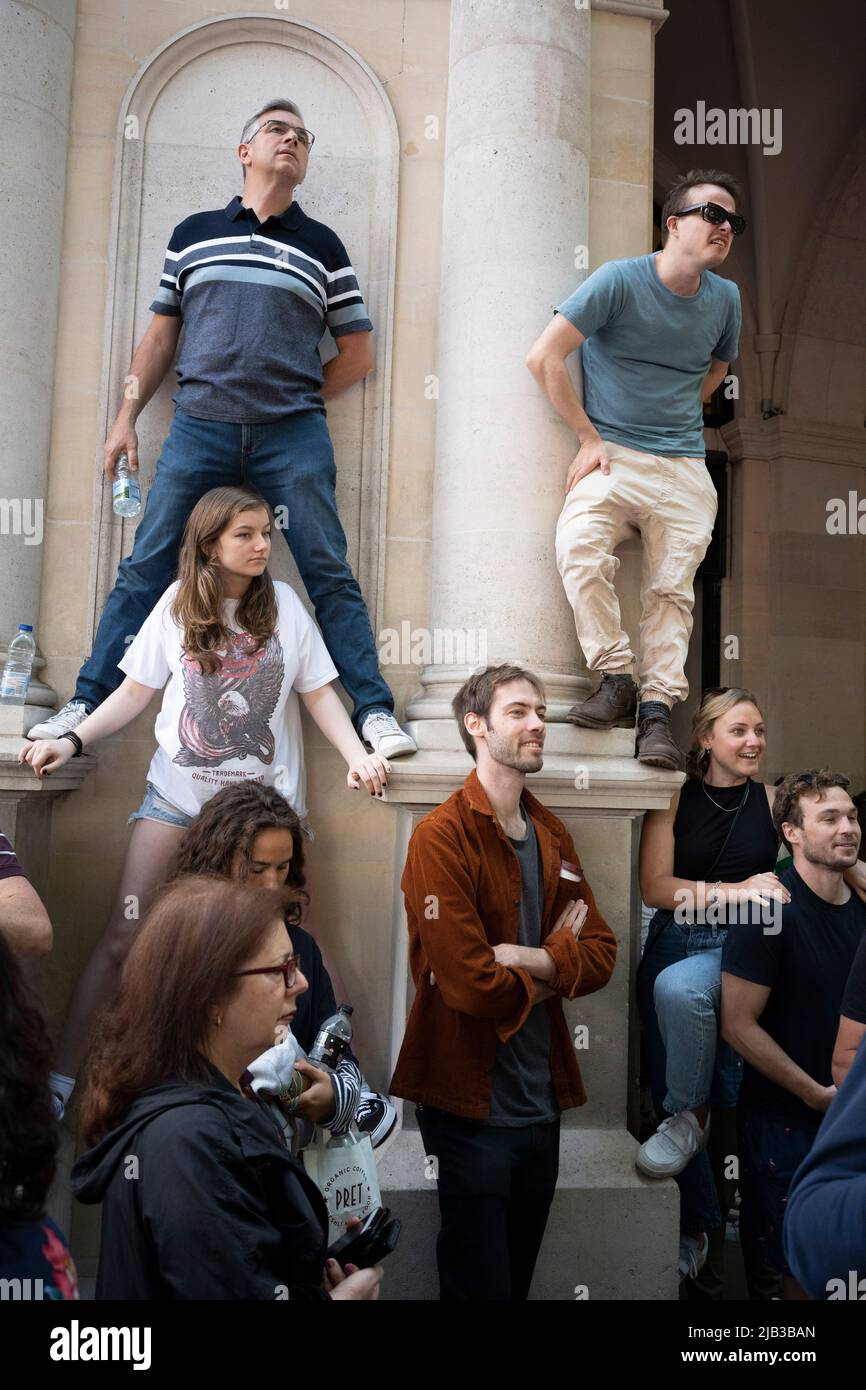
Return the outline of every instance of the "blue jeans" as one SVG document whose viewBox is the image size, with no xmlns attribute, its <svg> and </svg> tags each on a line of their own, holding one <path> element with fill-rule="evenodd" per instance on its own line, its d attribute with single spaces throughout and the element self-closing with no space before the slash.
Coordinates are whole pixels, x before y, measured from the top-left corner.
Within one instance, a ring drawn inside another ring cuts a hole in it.
<svg viewBox="0 0 866 1390">
<path fill-rule="evenodd" d="M 674 922 L 672 911 L 658 910 L 652 920 L 637 978 L 637 996 L 649 1066 L 654 1108 L 659 1119 L 710 1100 L 712 1104 L 729 1107 L 736 1104 L 743 1061 L 718 1035 L 717 1011 L 722 947 L 727 931 L 714 927 L 687 927 Z M 707 1151 L 699 1153 L 676 1179 L 681 1195 L 681 1226 L 686 1232 L 714 1231 L 723 1220 Z M 661 1005 L 664 1035 L 660 1026 L 657 1005 Z"/>
<path fill-rule="evenodd" d="M 123 679 L 116 664 L 163 592 L 175 578 L 183 528 L 194 505 L 214 487 L 248 484 L 261 493 L 274 510 L 285 507 L 287 542 L 311 600 L 328 649 L 354 707 L 354 725 L 359 732 L 365 716 L 374 710 L 393 711 L 393 698 L 380 673 L 375 643 L 364 599 L 348 564 L 346 538 L 336 509 L 336 468 L 325 413 L 313 409 L 263 425 L 227 423 L 197 418 L 178 408 L 162 450 L 144 513 L 137 528 L 132 554 L 120 564 L 117 578 L 99 623 L 92 654 L 80 671 L 74 697 L 94 709 Z"/>
</svg>

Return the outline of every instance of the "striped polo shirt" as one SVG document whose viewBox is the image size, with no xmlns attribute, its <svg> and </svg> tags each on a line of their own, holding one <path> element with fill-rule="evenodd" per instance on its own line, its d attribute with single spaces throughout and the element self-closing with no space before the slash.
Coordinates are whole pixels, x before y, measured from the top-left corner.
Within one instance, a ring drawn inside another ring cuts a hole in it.
<svg viewBox="0 0 866 1390">
<path fill-rule="evenodd" d="M 184 333 L 177 369 L 179 385 L 173 401 L 192 416 L 235 423 L 266 423 L 303 410 L 324 408 L 321 392 L 323 376 L 318 346 L 326 328 L 335 336 L 373 330 L 346 248 L 331 228 L 306 216 L 297 203 L 263 222 L 236 196 L 224 209 L 193 214 L 176 227 L 169 242 L 158 295 L 150 307 L 152 312 L 183 317 Z"/>
<path fill-rule="evenodd" d="M 0 832 L 0 880 L 17 876 L 24 876 L 22 870 L 9 840 L 4 834 Z"/>
</svg>

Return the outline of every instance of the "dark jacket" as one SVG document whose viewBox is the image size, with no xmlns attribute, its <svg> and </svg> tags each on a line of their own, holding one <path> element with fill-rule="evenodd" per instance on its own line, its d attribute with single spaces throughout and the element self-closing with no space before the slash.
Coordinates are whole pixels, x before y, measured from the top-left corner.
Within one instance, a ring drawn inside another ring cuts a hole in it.
<svg viewBox="0 0 866 1390">
<path fill-rule="evenodd" d="M 492 949 L 499 943 L 517 943 L 520 917 L 521 873 L 518 857 L 497 819 L 475 770 L 460 789 L 420 821 L 412 836 L 402 880 L 409 934 L 410 965 L 416 991 L 390 1090 L 397 1095 L 468 1118 L 487 1119 L 490 1111 L 490 1072 L 496 1058 L 496 1041 L 506 1042 L 522 1027 L 533 1005 L 533 981 L 525 970 L 498 965 Z M 587 1100 L 561 1001 L 597 991 L 609 981 L 617 951 L 615 937 L 598 910 L 588 882 L 562 876 L 564 862 L 580 868 L 572 840 L 563 823 L 524 788 L 520 802 L 534 824 L 542 861 L 544 892 L 542 944 L 554 961 L 553 997 L 536 1007 L 546 1007 L 550 1022 L 550 1071 L 560 1110 L 581 1105 Z M 577 941 L 569 927 L 553 929 L 565 906 L 578 898 L 588 903 L 588 916 Z"/>
<path fill-rule="evenodd" d="M 305 1052 L 309 1053 L 322 1022 L 337 1012 L 337 1007 L 332 984 L 318 945 L 310 933 L 300 926 L 292 925 L 288 928 L 294 950 L 300 957 L 299 965 L 308 983 L 308 989 L 296 997 L 296 1013 L 292 1023 L 292 1033 Z"/>
<path fill-rule="evenodd" d="M 79 1202 L 103 1205 L 101 1247 L 95 1298 L 109 1300 L 264 1300 L 328 1298 L 321 1288 L 328 1228 L 325 1202 L 301 1165 L 291 1156 L 267 1110 L 238 1092 L 216 1068 L 211 1068 L 212 1080 L 203 1086 L 172 1080 L 138 1096 L 115 1129 L 76 1162 L 72 1171 L 72 1190 Z"/>
</svg>

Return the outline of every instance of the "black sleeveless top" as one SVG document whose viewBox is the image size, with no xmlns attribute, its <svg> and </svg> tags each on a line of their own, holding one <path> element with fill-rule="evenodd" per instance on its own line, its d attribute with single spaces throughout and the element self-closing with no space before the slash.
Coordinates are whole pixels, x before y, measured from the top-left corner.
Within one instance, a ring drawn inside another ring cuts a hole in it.
<svg viewBox="0 0 866 1390">
<path fill-rule="evenodd" d="M 682 785 L 674 825 L 674 856 L 673 877 L 689 880 L 705 880 L 712 870 L 712 881 L 739 882 L 757 873 L 773 871 L 778 852 L 778 839 L 772 820 L 764 787 L 748 778 L 747 784 L 730 787 L 703 786 L 699 779 L 689 779 Z M 748 784 L 749 796 L 718 864 L 713 867 Z"/>
</svg>

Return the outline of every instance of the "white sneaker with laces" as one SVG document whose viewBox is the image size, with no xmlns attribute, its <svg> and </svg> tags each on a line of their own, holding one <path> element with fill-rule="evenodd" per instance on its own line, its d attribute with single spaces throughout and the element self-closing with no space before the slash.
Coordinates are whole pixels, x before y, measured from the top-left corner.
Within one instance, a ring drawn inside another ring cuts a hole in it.
<svg viewBox="0 0 866 1390">
<path fill-rule="evenodd" d="M 387 711 L 381 710 L 369 713 L 363 723 L 361 733 L 362 740 L 370 747 L 371 751 L 387 759 L 417 752 L 417 746 L 414 740 L 402 729 L 394 716 Z"/>
<path fill-rule="evenodd" d="M 708 1236 L 704 1233 L 698 1238 L 686 1235 L 681 1236 L 678 1269 L 679 1277 L 681 1281 L 687 1278 L 695 1278 L 705 1264 L 708 1253 Z"/>
<path fill-rule="evenodd" d="M 55 739 L 60 737 L 65 733 L 75 730 L 89 714 L 84 701 L 72 699 L 46 721 L 33 725 L 26 736 L 31 739 Z"/>
<path fill-rule="evenodd" d="M 709 1117 L 703 1129 L 692 1110 L 687 1110 L 664 1120 L 655 1133 L 640 1147 L 636 1159 L 636 1167 L 649 1177 L 672 1177 L 683 1171 L 694 1156 L 706 1147 L 710 1126 Z"/>
</svg>

